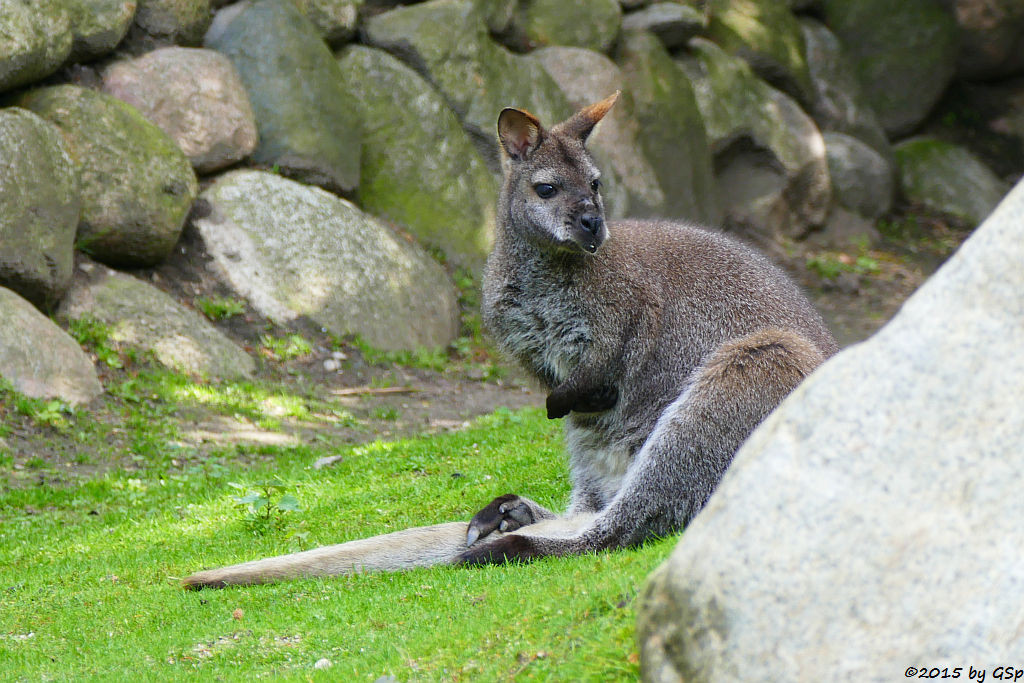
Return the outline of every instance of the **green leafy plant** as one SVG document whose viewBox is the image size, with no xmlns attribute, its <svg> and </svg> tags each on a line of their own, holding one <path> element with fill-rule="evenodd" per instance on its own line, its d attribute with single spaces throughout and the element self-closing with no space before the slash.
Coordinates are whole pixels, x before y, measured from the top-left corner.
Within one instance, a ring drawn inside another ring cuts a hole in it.
<svg viewBox="0 0 1024 683">
<path fill-rule="evenodd" d="M 68 332 L 77 340 L 79 344 L 95 353 L 98 359 L 109 367 L 117 369 L 123 368 L 124 364 L 121 355 L 112 342 L 110 328 L 105 324 L 89 315 L 77 319 L 71 320 L 68 325 Z"/>
<path fill-rule="evenodd" d="M 297 498 L 285 492 L 287 485 L 277 478 L 248 486 L 235 482 L 228 482 L 228 486 L 240 492 L 241 495 L 233 496 L 236 505 L 244 511 L 246 524 L 256 533 L 261 534 L 282 526 L 284 516 L 290 512 L 300 512 L 302 509 Z"/>
<path fill-rule="evenodd" d="M 372 416 L 376 419 L 390 421 L 396 420 L 400 417 L 400 413 L 395 407 L 384 405 L 375 407 L 372 411 Z"/>
<path fill-rule="evenodd" d="M 38 425 L 51 427 L 60 430 L 66 429 L 70 424 L 66 416 L 73 413 L 72 409 L 66 404 L 59 400 L 36 399 L 18 395 L 14 401 L 14 407 L 16 411 L 28 417 Z"/>
<path fill-rule="evenodd" d="M 208 318 L 215 321 L 227 319 L 240 314 L 244 312 L 245 308 L 244 302 L 233 298 L 227 297 L 214 296 L 212 297 L 197 297 L 194 301 L 197 308 Z"/>
<path fill-rule="evenodd" d="M 290 334 L 282 338 L 265 335 L 261 338 L 261 345 L 263 350 L 277 360 L 286 361 L 312 354 L 312 346 L 309 341 L 297 334 Z"/>
<path fill-rule="evenodd" d="M 824 279 L 833 280 L 843 273 L 847 272 L 865 275 L 877 273 L 880 269 L 878 261 L 865 253 L 855 257 L 845 253 L 823 252 L 807 259 L 806 264 L 807 268 Z"/>
</svg>

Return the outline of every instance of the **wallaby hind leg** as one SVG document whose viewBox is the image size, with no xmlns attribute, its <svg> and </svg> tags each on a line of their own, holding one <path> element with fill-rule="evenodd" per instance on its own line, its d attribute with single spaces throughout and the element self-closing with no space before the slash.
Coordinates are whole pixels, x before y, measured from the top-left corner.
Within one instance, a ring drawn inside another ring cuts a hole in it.
<svg viewBox="0 0 1024 683">
<path fill-rule="evenodd" d="M 568 539 L 531 534 L 531 526 L 491 542 L 481 542 L 461 555 L 460 562 L 483 563 L 590 552 L 607 548 L 637 545 L 652 536 L 664 535 L 684 527 L 707 501 L 740 446 L 753 430 L 826 356 L 811 342 L 796 332 L 771 328 L 722 344 L 694 373 L 685 392 L 665 410 L 650 436 L 636 456 L 617 495 L 590 525 Z"/>
</svg>

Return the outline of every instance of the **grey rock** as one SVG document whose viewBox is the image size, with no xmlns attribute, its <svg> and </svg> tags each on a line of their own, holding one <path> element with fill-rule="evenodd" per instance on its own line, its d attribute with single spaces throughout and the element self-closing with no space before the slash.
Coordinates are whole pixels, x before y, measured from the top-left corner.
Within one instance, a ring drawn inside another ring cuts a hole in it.
<svg viewBox="0 0 1024 683">
<path fill-rule="evenodd" d="M 777 0 L 708 0 L 707 6 L 710 19 L 707 36 L 729 53 L 745 60 L 760 77 L 802 103 L 809 103 L 812 99 L 812 85 L 805 52 L 804 40 L 799 23 L 786 4 Z"/>
<path fill-rule="evenodd" d="M 0 22 L 4 26 L 0 36 L 0 92 L 31 83 L 47 76 L 57 70 L 71 53 L 73 40 L 69 14 L 64 3 L 57 0 L 5 0 L 0 7 Z"/>
<path fill-rule="evenodd" d="M 250 377 L 254 369 L 253 359 L 199 314 L 185 307 L 149 283 L 90 261 L 84 260 L 78 264 L 72 285 L 57 312 L 58 317 L 65 320 L 88 318 L 104 323 L 110 330 L 110 339 L 118 345 L 150 351 L 158 362 L 167 367 L 182 372 L 210 377 L 241 379 Z"/>
<path fill-rule="evenodd" d="M 880 216 L 891 208 L 894 194 L 894 173 L 892 163 L 868 145 L 854 137 L 841 133 L 830 132 L 823 135 L 834 200 L 839 205 L 871 218 Z"/>
<path fill-rule="evenodd" d="M 826 27 L 813 19 L 803 18 L 801 22 L 813 88 L 813 96 L 809 110 L 821 130 L 842 132 L 860 139 L 885 156 L 890 157 L 891 151 L 887 137 L 874 111 L 866 100 L 858 78 L 837 37 Z"/>
<path fill-rule="evenodd" d="M 82 204 L 77 247 L 109 265 L 135 267 L 152 265 L 165 258 L 176 243 L 197 190 L 197 180 L 189 162 L 173 140 L 128 104 L 107 95 L 71 85 L 61 85 L 29 91 L 18 103 L 56 124 L 62 131 L 78 173 Z"/>
<path fill-rule="evenodd" d="M 493 0 L 487 9 L 485 18 L 487 27 L 492 36 L 497 36 L 501 38 L 511 38 L 514 31 L 513 23 L 516 17 L 516 11 L 519 4 L 518 0 Z"/>
<path fill-rule="evenodd" d="M 665 203 L 665 196 L 653 167 L 643 155 L 638 139 L 638 124 L 632 113 L 632 98 L 621 96 L 589 139 L 587 145 L 602 171 L 602 194 L 607 215 L 615 218 L 663 212 Z M 623 76 L 618 66 L 602 54 L 581 48 L 561 47 L 548 47 L 531 52 L 531 58 L 537 59 L 560 87 L 575 110 L 596 102 L 625 87 Z"/>
<path fill-rule="evenodd" d="M 198 45 L 210 24 L 212 18 L 210 0 L 139 0 L 134 22 L 148 34 L 186 45 Z"/>
<path fill-rule="evenodd" d="M 907 134 L 925 118 L 952 79 L 958 55 L 958 39 L 956 25 L 948 11 L 935 0 L 902 0 L 896 4 L 889 0 L 823 0 L 824 21 L 839 39 L 859 79 L 868 102 L 876 112 L 883 127 L 891 137 Z"/>
<path fill-rule="evenodd" d="M 414 68 L 443 94 L 494 170 L 498 170 L 498 153 L 494 126 L 498 112 L 509 106 L 525 108 L 545 122 L 561 121 L 572 112 L 560 89 L 537 61 L 514 54 L 493 42 L 489 37 L 484 9 L 472 0 L 432 0 L 424 3 L 402 7 L 367 19 L 363 29 L 366 42 L 390 52 Z"/>
<path fill-rule="evenodd" d="M 136 7 L 136 0 L 65 0 L 70 16 L 70 26 L 73 36 L 73 45 L 69 61 L 77 62 L 92 60 L 112 51 L 126 35 L 135 15 Z"/>
<path fill-rule="evenodd" d="M 760 80 L 745 62 L 728 54 L 711 42 L 695 38 L 690 44 L 694 56 L 678 63 L 692 81 L 715 159 L 716 178 L 729 224 L 771 236 L 780 234 L 798 238 L 825 219 L 830 202 L 831 190 L 823 138 L 814 123 L 791 98 Z"/>
<path fill-rule="evenodd" d="M 903 195 L 910 201 L 954 216 L 972 225 L 978 225 L 987 217 L 1007 192 L 1008 188 L 987 166 L 965 148 L 928 137 L 917 137 L 902 142 L 893 147 Z"/>
<path fill-rule="evenodd" d="M 75 340 L 25 300 L 10 290 L 0 287 L 0 320 L 5 321 L 0 327 L 0 376 L 22 394 L 34 398 L 58 399 L 72 405 L 87 403 L 103 392 L 92 363 Z"/>
<path fill-rule="evenodd" d="M 360 8 L 363 4 L 363 0 L 293 0 L 298 8 L 311 22 L 317 29 L 326 42 L 333 46 L 338 46 L 350 40 L 355 35 Z"/>
<path fill-rule="evenodd" d="M 218 19 L 205 38 L 206 45 L 227 55 L 235 66 L 249 94 L 258 125 L 260 142 L 252 157 L 256 162 L 277 167 L 282 173 L 306 183 L 316 184 L 336 192 L 351 193 L 358 187 L 361 145 L 358 110 L 345 90 L 338 65 L 314 27 L 292 3 L 275 0 L 259 0 L 250 4 L 228 7 L 219 14 L 229 13 L 225 20 Z"/>
<path fill-rule="evenodd" d="M 521 50 L 555 45 L 585 48 L 607 53 L 619 32 L 622 19 L 622 11 L 617 0 L 532 0 L 528 2 L 520 2 L 511 20 L 511 42 Z"/>
<path fill-rule="evenodd" d="M 0 109 L 0 285 L 11 289 L 41 308 L 47 309 L 54 305 L 64 293 L 70 281 L 75 233 L 78 224 L 80 205 L 75 169 L 59 130 L 38 116 L 20 108 Z"/>
<path fill-rule="evenodd" d="M 659 2 L 624 16 L 621 27 L 625 31 L 649 31 L 658 37 L 670 50 L 685 45 L 686 41 L 705 30 L 708 24 L 707 14 L 691 6 L 675 2 Z"/>
<path fill-rule="evenodd" d="M 960 48 L 957 70 L 959 76 L 967 79 L 990 80 L 1017 74 L 1024 73 L 1024 4 L 1016 0 L 942 0 L 951 10 L 959 28 Z"/>
<path fill-rule="evenodd" d="M 639 216 L 660 216 L 685 219 L 702 223 L 717 224 L 722 216 L 711 165 L 711 150 L 694 89 L 688 80 L 672 61 L 663 45 L 652 34 L 632 32 L 624 36 L 618 58 L 626 87 L 624 94 L 625 112 L 632 110 L 640 149 L 655 172 L 664 197 L 662 205 L 644 205 L 639 201 L 630 204 L 630 213 Z"/>
<path fill-rule="evenodd" d="M 413 244 L 395 235 L 388 227 L 351 204 L 328 193 L 266 172 L 236 171 L 223 175 L 201 196 L 209 203 L 210 215 L 195 222 L 210 255 L 226 280 L 261 313 L 280 324 L 304 315 L 336 335 L 359 334 L 373 346 L 384 349 L 432 348 L 448 344 L 458 331 L 458 309 L 453 285 L 439 265 Z"/>
<path fill-rule="evenodd" d="M 760 426 L 741 449 L 709 503 L 689 527 L 670 559 L 653 574 L 640 602 L 637 632 L 645 680 L 893 681 L 913 667 L 995 666 L 1018 659 L 1024 647 L 1017 596 L 1024 585 L 1020 548 L 1024 546 L 1024 498 L 1018 494 L 1024 484 L 1024 355 L 1019 352 L 1024 323 L 1024 185 L 1018 185 L 988 220 L 876 336 L 839 354 L 814 373 Z"/>
<path fill-rule="evenodd" d="M 933 128 L 945 134 L 956 131 L 967 134 L 962 141 L 981 153 L 986 153 L 985 159 L 1001 177 L 1013 177 L 1020 174 L 1022 170 L 1020 160 L 1024 158 L 1024 76 L 986 83 L 961 83 L 957 89 L 951 108 L 942 112 L 938 125 Z M 952 118 L 953 126 L 943 124 L 947 117 Z M 972 123 L 963 126 L 965 117 Z"/>
<path fill-rule="evenodd" d="M 255 149 L 258 139 L 255 118 L 247 93 L 231 61 L 216 51 L 196 48 L 167 47 L 155 50 L 135 59 L 118 61 L 107 67 L 103 74 L 103 91 L 130 104 L 170 136 L 186 155 L 193 166 L 199 173 L 209 173 L 242 160 Z"/>
<path fill-rule="evenodd" d="M 821 230 L 813 233 L 806 240 L 809 244 L 827 249 L 832 249 L 844 251 L 869 247 L 876 245 L 881 241 L 881 236 L 872 220 L 854 211 L 835 205 L 829 213 Z M 847 276 L 853 276 L 859 279 L 859 275 L 855 273 L 841 272 L 837 279 Z"/>
<path fill-rule="evenodd" d="M 441 248 L 453 262 L 475 268 L 481 267 L 493 240 L 495 207 L 498 185 L 452 110 L 435 90 L 411 69 L 386 52 L 361 46 L 351 46 L 340 55 L 339 62 L 347 89 L 360 108 L 364 135 L 361 181 L 357 201 L 364 211 L 400 224 L 414 234 L 422 243 Z"/>
</svg>

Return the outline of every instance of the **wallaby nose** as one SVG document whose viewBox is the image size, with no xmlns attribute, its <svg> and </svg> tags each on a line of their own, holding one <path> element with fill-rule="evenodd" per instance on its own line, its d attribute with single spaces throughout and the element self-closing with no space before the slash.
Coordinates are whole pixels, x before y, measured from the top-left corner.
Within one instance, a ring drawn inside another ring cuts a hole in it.
<svg viewBox="0 0 1024 683">
<path fill-rule="evenodd" d="M 593 235 L 597 235 L 600 231 L 603 224 L 603 218 L 600 214 L 592 213 L 584 213 L 580 219 L 581 226 L 588 232 Z"/>
</svg>

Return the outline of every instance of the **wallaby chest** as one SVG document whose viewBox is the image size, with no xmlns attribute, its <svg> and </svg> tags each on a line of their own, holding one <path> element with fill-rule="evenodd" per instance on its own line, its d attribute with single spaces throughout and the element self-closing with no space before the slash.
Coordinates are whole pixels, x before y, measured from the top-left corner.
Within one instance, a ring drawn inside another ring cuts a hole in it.
<svg viewBox="0 0 1024 683">
<path fill-rule="evenodd" d="M 544 383 L 554 386 L 565 379 L 594 341 L 595 330 L 586 305 L 571 274 L 524 268 L 499 274 L 486 280 L 483 310 L 485 321 L 503 350 L 517 358 Z"/>
</svg>

